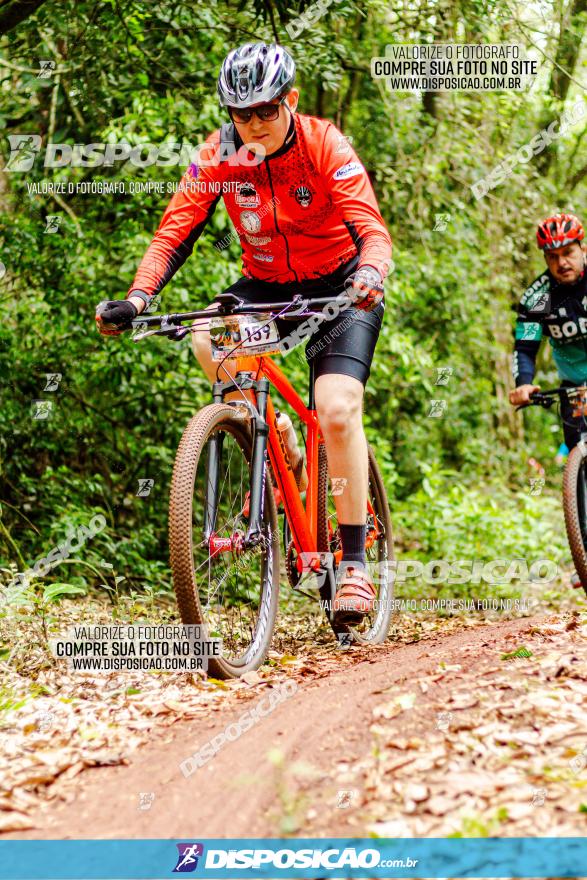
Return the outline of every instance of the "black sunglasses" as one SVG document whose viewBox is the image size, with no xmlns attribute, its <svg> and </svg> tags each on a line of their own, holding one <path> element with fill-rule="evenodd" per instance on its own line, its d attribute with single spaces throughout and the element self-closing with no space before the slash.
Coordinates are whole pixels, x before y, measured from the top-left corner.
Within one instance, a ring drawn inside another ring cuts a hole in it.
<svg viewBox="0 0 587 880">
<path fill-rule="evenodd" d="M 277 119 L 281 105 L 285 102 L 287 96 L 285 96 L 276 104 L 266 103 L 253 108 L 243 108 L 227 107 L 228 112 L 232 121 L 245 124 L 250 122 L 254 113 L 263 122 L 273 121 Z"/>
</svg>

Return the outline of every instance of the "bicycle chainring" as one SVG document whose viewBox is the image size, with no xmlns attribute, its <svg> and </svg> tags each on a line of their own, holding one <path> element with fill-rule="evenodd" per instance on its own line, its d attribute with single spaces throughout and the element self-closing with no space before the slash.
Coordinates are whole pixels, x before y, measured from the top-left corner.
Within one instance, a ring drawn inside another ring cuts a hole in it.
<svg viewBox="0 0 587 880">
<path fill-rule="evenodd" d="M 296 563 L 298 559 L 293 540 L 290 540 L 285 556 L 285 566 L 289 584 L 294 589 L 296 589 L 301 579 L 301 575 L 297 568 Z"/>
</svg>

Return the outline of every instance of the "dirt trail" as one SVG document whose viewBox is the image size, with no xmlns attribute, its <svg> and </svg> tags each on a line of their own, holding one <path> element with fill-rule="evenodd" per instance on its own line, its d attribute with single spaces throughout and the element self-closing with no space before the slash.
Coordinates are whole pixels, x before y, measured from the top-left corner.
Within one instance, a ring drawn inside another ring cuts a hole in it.
<svg viewBox="0 0 587 880">
<path fill-rule="evenodd" d="M 585 696 L 579 685 L 585 681 L 585 635 L 577 617 L 523 618 L 465 629 L 448 636 L 436 635 L 413 644 L 344 651 L 290 672 L 299 689 L 235 741 L 227 742 L 214 759 L 185 779 L 178 765 L 270 692 L 266 683 L 250 690 L 245 698 L 214 709 L 205 720 L 182 721 L 155 734 L 149 743 L 132 754 L 128 765 L 90 769 L 63 785 L 58 801 L 46 803 L 32 815 L 34 829 L 6 834 L 5 838 L 73 838 L 260 837 L 287 834 L 364 836 L 378 822 L 382 833 L 402 834 L 399 824 L 408 814 L 423 828 L 456 810 L 455 803 L 427 789 L 431 773 L 413 766 L 406 781 L 407 789 L 397 788 L 401 765 L 436 754 L 440 742 L 456 773 L 478 774 L 479 785 L 464 785 L 471 801 L 487 787 L 489 773 L 470 745 L 458 746 L 463 732 L 495 721 L 497 707 L 517 692 L 528 694 L 529 671 L 533 666 L 539 693 L 573 684 L 563 702 L 573 704 L 573 719 L 587 736 L 584 714 Z M 576 802 L 564 815 L 551 813 L 560 807 L 547 797 L 543 804 L 531 804 L 526 792 L 527 809 L 513 810 L 512 821 L 531 815 L 534 830 L 540 815 L 547 824 L 564 827 L 569 833 L 583 833 L 587 821 Z M 505 740 L 508 746 L 498 767 L 506 766 L 512 753 L 511 742 L 520 742 L 512 715 Z M 506 662 L 501 654 L 523 645 L 533 654 Z M 567 741 L 563 770 L 573 785 L 568 757 L 581 750 Z M 541 784 L 531 775 L 511 780 L 511 786 Z M 563 657 L 562 671 L 540 671 L 542 659 L 556 666 Z M 475 710 L 483 680 L 490 699 Z M 556 726 L 561 716 L 539 722 Z M 418 828 L 418 824 L 404 827 L 406 836 Z M 521 826 L 509 824 L 508 833 L 515 833 Z M 453 764 L 459 754 L 467 766 Z M 140 793 L 147 794 L 140 809 Z M 487 793 L 489 810 L 493 796 Z"/>
</svg>

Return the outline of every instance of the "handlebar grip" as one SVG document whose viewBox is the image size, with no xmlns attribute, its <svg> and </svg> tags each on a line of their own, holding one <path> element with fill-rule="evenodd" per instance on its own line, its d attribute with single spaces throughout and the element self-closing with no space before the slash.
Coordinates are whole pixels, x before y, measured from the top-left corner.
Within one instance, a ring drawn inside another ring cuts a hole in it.
<svg viewBox="0 0 587 880">
<path fill-rule="evenodd" d="M 96 317 L 101 316 L 104 310 L 108 307 L 108 302 L 110 302 L 106 300 L 102 300 L 96 307 Z"/>
<path fill-rule="evenodd" d="M 544 408 L 551 408 L 555 403 L 555 399 L 545 396 L 540 392 L 533 392 L 530 396 L 530 400 L 528 403 L 522 404 L 516 407 L 516 411 L 533 406 L 541 406 Z"/>
</svg>

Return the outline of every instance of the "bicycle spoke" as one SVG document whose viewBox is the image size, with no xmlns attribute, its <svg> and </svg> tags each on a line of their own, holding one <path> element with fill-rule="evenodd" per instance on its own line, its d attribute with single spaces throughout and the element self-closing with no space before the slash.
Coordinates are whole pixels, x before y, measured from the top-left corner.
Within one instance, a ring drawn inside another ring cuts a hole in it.
<svg viewBox="0 0 587 880">
<path fill-rule="evenodd" d="M 223 640 L 223 654 L 236 660 L 247 650 L 254 639 L 259 620 L 262 586 L 270 570 L 267 554 L 271 552 L 270 543 L 265 539 L 257 547 L 239 551 L 237 537 L 246 533 L 247 519 L 244 515 L 245 491 L 249 484 L 250 474 L 249 464 L 237 440 L 229 431 L 225 431 L 218 463 L 217 490 L 212 540 L 232 541 L 232 549 L 213 550 L 205 540 L 193 544 L 193 569 L 199 586 L 200 603 L 203 609 L 209 629 L 216 631 Z M 193 530 L 200 531 L 202 520 L 202 505 L 209 479 L 207 474 L 202 483 L 194 485 Z"/>
</svg>

